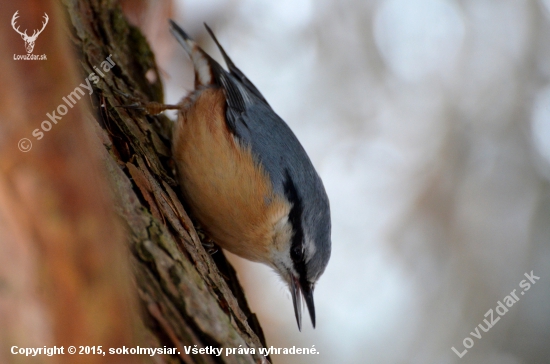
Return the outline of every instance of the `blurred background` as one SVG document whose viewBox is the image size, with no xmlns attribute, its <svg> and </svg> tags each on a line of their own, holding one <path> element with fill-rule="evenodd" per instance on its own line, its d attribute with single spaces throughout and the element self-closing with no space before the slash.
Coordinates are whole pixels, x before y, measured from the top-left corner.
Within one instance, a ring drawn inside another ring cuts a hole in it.
<svg viewBox="0 0 550 364">
<path fill-rule="evenodd" d="M 302 333 L 297 331 L 290 294 L 278 277 L 266 267 L 234 258 L 252 308 L 259 316 L 269 344 L 278 347 L 315 347 L 321 355 L 310 356 L 272 355 L 274 363 L 484 363 L 513 364 L 550 362 L 550 41 L 550 0 L 350 0 L 346 1 L 312 0 L 178 0 L 159 2 L 144 1 L 140 10 L 127 6 L 129 17 L 145 32 L 156 53 L 163 74 L 168 104 L 179 101 L 193 86 L 192 64 L 169 34 L 165 18 L 170 15 L 217 59 L 222 59 L 201 24 L 208 22 L 237 66 L 255 83 L 275 110 L 293 129 L 309 154 L 323 180 L 332 205 L 333 251 L 328 267 L 316 288 L 317 329 L 313 330 L 307 319 Z M 532 271 L 541 279 L 486 333 L 478 340 L 470 334 L 492 309 L 525 279 L 524 273 Z M 474 344 L 461 359 L 450 348 L 464 352 L 463 340 L 470 336 Z"/>
</svg>

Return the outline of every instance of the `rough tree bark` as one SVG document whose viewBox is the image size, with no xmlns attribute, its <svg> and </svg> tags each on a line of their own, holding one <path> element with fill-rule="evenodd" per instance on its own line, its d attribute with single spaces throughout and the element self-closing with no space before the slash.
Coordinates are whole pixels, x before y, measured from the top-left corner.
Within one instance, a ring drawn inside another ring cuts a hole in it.
<svg viewBox="0 0 550 364">
<path fill-rule="evenodd" d="M 115 92 L 129 94 L 144 101 L 162 101 L 162 85 L 153 55 L 145 39 L 138 29 L 128 24 L 115 0 L 93 1 L 65 1 L 84 75 L 88 75 L 110 55 L 116 66 L 94 87 L 96 120 L 93 124 L 104 147 L 105 160 L 116 200 L 117 212 L 127 224 L 132 261 L 146 325 L 160 345 L 179 348 L 180 360 L 187 363 L 249 363 L 266 361 L 257 349 L 266 345 L 263 335 L 255 315 L 250 311 L 234 271 L 221 251 L 211 257 L 205 250 L 182 204 L 170 160 L 170 142 L 171 122 L 164 116 L 153 117 L 119 107 L 131 101 Z M 255 354 L 240 354 L 220 357 L 186 354 L 184 347 L 194 345 L 227 348 L 255 348 Z"/>
<path fill-rule="evenodd" d="M 123 230 L 115 217 L 105 178 L 101 178 L 98 149 L 91 141 L 91 133 L 86 132 L 86 118 L 89 114 L 85 98 L 70 108 L 61 106 L 62 119 L 57 110 L 64 96 L 81 81 L 67 36 L 60 4 L 56 1 L 0 2 L 0 22 L 4 27 L 0 34 L 0 167 L 0 363 L 113 363 L 113 357 L 97 355 L 69 355 L 69 345 L 102 345 L 107 348 L 134 344 L 134 325 L 137 311 L 125 251 Z M 44 13 L 48 14 L 49 20 L 34 47 L 35 54 L 46 54 L 47 61 L 16 60 L 15 55 L 27 55 L 22 38 L 15 29 L 30 35 L 45 22 Z M 19 353 L 19 349 L 45 347 L 64 347 L 64 354 L 28 356 Z M 121 355 L 116 362 L 133 363 L 139 358 Z M 45 133 L 40 139 L 31 136 L 35 129 Z M 57 118 L 51 121 L 47 115 L 54 112 Z"/>
<path fill-rule="evenodd" d="M 119 107 L 130 102 L 116 91 L 134 96 L 144 101 L 162 101 L 162 85 L 152 52 L 139 30 L 128 24 L 116 0 L 64 0 L 60 3 L 54 1 L 37 4 L 33 18 L 39 24 L 44 6 L 48 7 L 50 18 L 56 17 L 60 34 L 71 40 L 76 55 L 78 74 L 62 81 L 71 89 L 61 87 L 51 94 L 48 88 L 25 98 L 29 104 L 13 105 L 7 95 L 3 93 L 4 116 L 14 107 L 31 108 L 34 102 L 41 104 L 37 115 L 22 116 L 28 125 L 25 130 L 32 130 L 31 122 L 45 118 L 42 109 L 51 111 L 60 104 L 61 96 L 65 96 L 100 66 L 109 55 L 116 65 L 108 72 L 104 72 L 97 84 L 92 84 L 91 109 L 81 106 L 72 110 L 55 131 L 55 137 L 48 134 L 37 148 L 61 148 L 60 161 L 67 159 L 73 163 L 45 163 L 44 158 L 58 158 L 56 154 L 38 157 L 28 168 L 41 171 L 46 182 L 50 178 L 59 184 L 70 183 L 73 177 L 80 188 L 73 191 L 76 195 L 68 195 L 59 187 L 67 205 L 87 188 L 87 204 L 108 203 L 109 199 L 97 192 L 96 181 L 88 175 L 86 162 L 78 167 L 79 158 L 83 161 L 89 153 L 100 154 L 115 204 L 114 209 L 125 227 L 129 258 L 134 278 L 131 287 L 139 301 L 141 324 L 135 325 L 131 317 L 124 320 L 119 331 L 108 325 L 134 312 L 120 312 L 125 305 L 121 304 L 110 310 L 109 299 L 128 299 L 128 289 L 117 266 L 116 246 L 121 240 L 112 216 L 98 207 L 94 211 L 97 221 L 103 224 L 92 240 L 99 243 L 92 248 L 100 251 L 92 268 L 105 279 L 119 281 L 120 285 L 109 285 L 112 294 L 100 297 L 106 300 L 103 305 L 83 304 L 82 310 L 93 309 L 82 321 L 73 324 L 61 319 L 63 312 L 71 302 L 50 302 L 59 314 L 57 326 L 68 337 L 87 331 L 90 318 L 104 317 L 104 326 L 99 325 L 95 336 L 80 335 L 81 345 L 132 345 L 127 328 L 134 327 L 135 344 L 145 347 L 176 347 L 180 354 L 176 356 L 156 356 L 156 362 L 178 363 L 261 363 L 269 361 L 257 351 L 266 344 L 255 314 L 251 312 L 233 269 L 220 251 L 212 256 L 206 252 L 182 203 L 170 159 L 170 121 L 164 116 L 146 116 L 137 111 Z M 199 348 L 209 346 L 220 348 L 255 348 L 255 353 L 220 356 L 186 354 L 185 347 L 195 346 Z M 14 183 L 9 167 L 14 165 L 14 156 L 21 159 L 22 154 L 13 154 L 11 150 L 0 159 L 2 171 L 7 177 L 2 179 L 0 198 L 9 196 Z M 59 69 L 63 61 L 31 66 L 45 68 L 42 80 L 57 76 L 64 78 L 64 71 L 74 69 L 74 63 Z M 72 227 L 70 218 L 65 229 L 78 229 L 74 237 L 65 239 L 68 244 L 76 242 L 89 226 Z M 112 362 L 113 358 L 105 360 L 86 357 L 61 359 L 56 362 Z M 18 77 L 32 83 L 33 77 L 21 70 L 16 74 L 3 76 L 15 84 L 21 81 L 9 78 Z M 80 292 L 76 286 L 73 299 L 94 302 L 95 295 L 79 296 Z M 63 257 L 54 255 L 42 259 L 53 259 L 47 266 L 66 263 Z M 77 217 L 86 210 L 77 203 L 69 213 Z M 44 277 L 54 285 L 64 278 L 61 274 Z M 52 44 L 47 56 L 53 57 L 63 46 Z M 11 6 L 2 17 L 3 24 L 8 24 L 13 10 Z M 31 217 L 36 222 L 52 211 L 40 211 Z M 87 147 L 86 127 L 93 130 L 92 144 Z M 19 130 L 5 140 L 17 141 L 23 133 Z M 80 245 L 66 247 L 84 255 Z M 79 271 L 78 260 L 66 270 Z M 59 343 L 43 343 L 39 341 L 30 344 L 37 346 Z M 15 219 L 25 220 L 25 209 Z M 135 362 L 128 357 L 114 360 Z M 0 338 L 0 347 L 10 341 Z M 0 317 L 10 315 L 8 307 Z M 39 199 L 36 205 L 49 203 Z M 2 206 L 11 206 L 5 201 L 0 201 Z M 66 51 L 56 57 L 69 56 Z M 68 325 L 75 330 L 68 330 L 62 325 Z M 62 168 L 73 168 L 68 173 Z M 74 58 L 67 57 L 66 64 Z"/>
</svg>

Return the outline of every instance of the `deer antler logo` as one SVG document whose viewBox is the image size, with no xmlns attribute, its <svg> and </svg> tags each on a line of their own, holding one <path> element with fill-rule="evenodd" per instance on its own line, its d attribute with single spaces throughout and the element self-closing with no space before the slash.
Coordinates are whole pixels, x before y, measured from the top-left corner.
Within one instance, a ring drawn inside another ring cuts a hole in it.
<svg viewBox="0 0 550 364">
<path fill-rule="evenodd" d="M 19 31 L 19 26 L 16 27 L 16 20 L 19 16 L 18 15 L 18 9 L 12 17 L 11 24 L 13 28 L 17 33 L 21 35 L 25 43 L 25 47 L 28 54 L 32 53 L 35 45 L 35 42 L 39 34 L 43 31 L 47 24 L 49 19 L 47 14 L 45 13 L 44 17 L 45 21 L 43 23 L 42 27 L 39 31 L 35 30 L 34 31 L 31 37 L 26 34 L 27 29 L 23 32 Z"/>
</svg>

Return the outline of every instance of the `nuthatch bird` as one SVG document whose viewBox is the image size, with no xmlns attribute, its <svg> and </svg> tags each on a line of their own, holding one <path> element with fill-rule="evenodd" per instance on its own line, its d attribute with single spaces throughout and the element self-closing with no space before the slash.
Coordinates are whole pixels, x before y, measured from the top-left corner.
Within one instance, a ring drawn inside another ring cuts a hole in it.
<svg viewBox="0 0 550 364">
<path fill-rule="evenodd" d="M 304 149 L 286 123 L 274 112 L 260 92 L 234 64 L 225 52 L 208 26 L 205 26 L 222 54 L 229 71 L 225 70 L 207 54 L 174 22 L 170 21 L 171 31 L 193 62 L 195 75 L 195 90 L 179 104 L 180 113 L 173 134 L 173 155 L 180 184 L 191 214 L 203 227 L 208 236 L 221 247 L 241 257 L 270 266 L 284 279 L 290 288 L 298 327 L 301 331 L 302 295 L 308 308 L 313 327 L 315 327 L 315 312 L 313 294 L 315 284 L 325 269 L 331 253 L 331 227 L 329 201 L 322 182 Z"/>
</svg>

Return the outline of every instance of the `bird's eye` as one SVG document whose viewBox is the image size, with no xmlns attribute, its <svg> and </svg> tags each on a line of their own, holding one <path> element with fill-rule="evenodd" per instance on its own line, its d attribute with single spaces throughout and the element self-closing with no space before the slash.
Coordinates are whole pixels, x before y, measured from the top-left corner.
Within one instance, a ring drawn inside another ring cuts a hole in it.
<svg viewBox="0 0 550 364">
<path fill-rule="evenodd" d="M 297 245 L 291 249 L 291 256 L 293 260 L 297 261 L 302 260 L 303 256 L 303 250 L 301 245 Z"/>
</svg>

